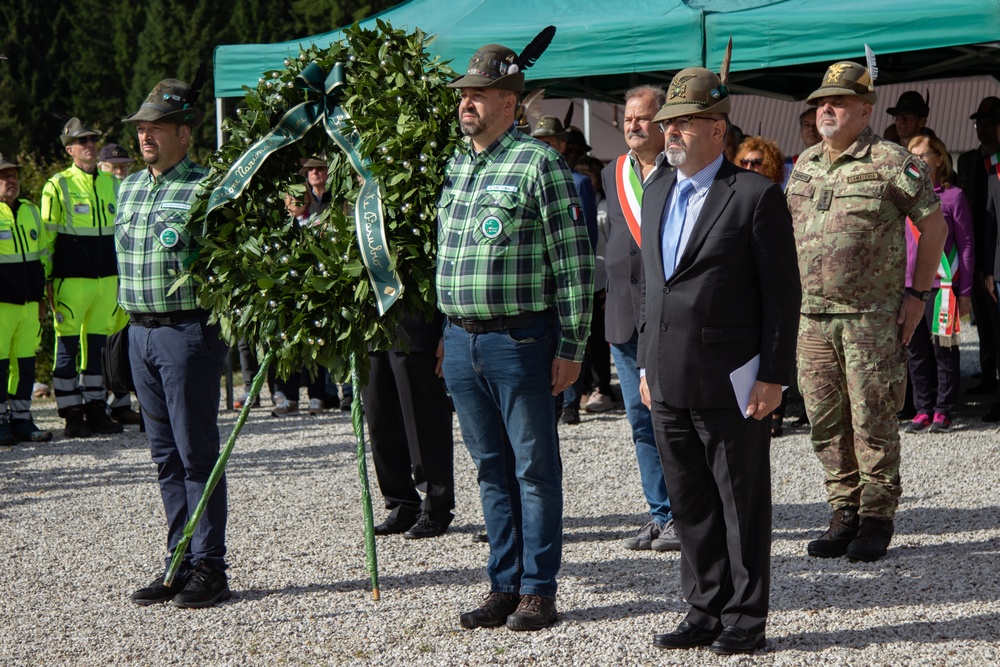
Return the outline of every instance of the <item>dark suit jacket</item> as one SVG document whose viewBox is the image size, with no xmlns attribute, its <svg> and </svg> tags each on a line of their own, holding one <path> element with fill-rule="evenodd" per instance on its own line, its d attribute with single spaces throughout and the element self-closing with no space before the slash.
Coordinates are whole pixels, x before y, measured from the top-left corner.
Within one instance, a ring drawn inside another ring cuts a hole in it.
<svg viewBox="0 0 1000 667">
<path fill-rule="evenodd" d="M 986 204 L 986 222 L 984 232 L 984 247 L 982 252 L 983 260 L 982 267 L 976 267 L 986 274 L 992 274 L 995 280 L 1000 280 L 1000 231 L 997 226 L 1000 222 L 1000 178 L 994 173 L 988 176 Z"/>
<path fill-rule="evenodd" d="M 992 263 L 987 264 L 987 258 L 990 254 L 987 247 L 988 225 L 995 223 L 987 214 L 986 205 L 988 193 L 988 181 L 991 174 L 995 177 L 995 171 L 986 169 L 980 149 L 976 148 L 960 155 L 958 162 L 957 185 L 964 191 L 973 215 L 973 231 L 975 246 L 975 270 L 989 273 Z"/>
<path fill-rule="evenodd" d="M 612 161 L 601 171 L 604 190 L 607 194 L 608 234 L 605 252 L 605 265 L 607 277 L 607 295 L 605 307 L 605 338 L 610 344 L 626 344 L 638 329 L 641 299 L 641 288 L 644 281 L 642 257 L 639 245 L 635 242 L 624 216 L 617 193 L 616 176 L 616 161 Z M 646 192 L 656 182 L 670 177 L 672 169 L 664 160 L 662 165 L 655 170 L 645 188 Z"/>
<path fill-rule="evenodd" d="M 642 245 L 646 279 L 640 316 L 638 366 L 646 368 L 646 379 L 653 399 L 677 408 L 702 409 L 725 408 L 737 405 L 729 374 L 760 353 L 761 359 L 757 380 L 788 385 L 793 371 L 801 293 L 792 223 L 781 188 L 764 177 L 723 161 L 671 279 L 664 279 L 660 238 L 661 219 L 677 174 L 649 186 L 644 193 L 642 213 Z"/>
</svg>

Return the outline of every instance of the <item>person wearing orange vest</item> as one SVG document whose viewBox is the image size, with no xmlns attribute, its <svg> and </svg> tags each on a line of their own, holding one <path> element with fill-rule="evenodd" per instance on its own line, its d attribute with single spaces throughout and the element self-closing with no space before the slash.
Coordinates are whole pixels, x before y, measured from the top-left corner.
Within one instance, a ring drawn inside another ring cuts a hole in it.
<svg viewBox="0 0 1000 667">
<path fill-rule="evenodd" d="M 21 442 L 42 442 L 51 440 L 52 432 L 40 430 L 33 422 L 30 410 L 35 371 L 35 353 L 41 338 L 40 320 L 44 307 L 41 303 L 44 292 L 46 245 L 39 209 L 29 201 L 21 198 L 18 165 L 0 155 L 0 445 L 6 446 Z"/>
<path fill-rule="evenodd" d="M 87 127 L 77 117 L 67 121 L 60 139 L 74 163 L 48 180 L 42 191 L 41 214 L 47 232 L 51 265 L 48 289 L 55 320 L 56 350 L 53 383 L 59 415 L 66 420 L 65 436 L 86 438 L 94 433 L 120 433 L 123 427 L 107 416 L 100 359 L 111 324 L 116 318 L 118 280 L 114 241 L 114 222 L 119 181 L 110 174 L 97 169 L 97 132 Z"/>
</svg>

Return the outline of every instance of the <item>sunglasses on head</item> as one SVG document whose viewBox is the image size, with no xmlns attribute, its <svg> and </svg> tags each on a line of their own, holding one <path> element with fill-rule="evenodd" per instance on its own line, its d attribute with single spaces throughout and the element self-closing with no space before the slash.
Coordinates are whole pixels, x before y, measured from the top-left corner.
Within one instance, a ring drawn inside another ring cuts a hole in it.
<svg viewBox="0 0 1000 667">
<path fill-rule="evenodd" d="M 752 166 L 761 166 L 763 162 L 763 158 L 758 158 L 754 159 L 744 159 L 740 160 L 740 165 L 744 168 L 748 168 Z"/>
</svg>

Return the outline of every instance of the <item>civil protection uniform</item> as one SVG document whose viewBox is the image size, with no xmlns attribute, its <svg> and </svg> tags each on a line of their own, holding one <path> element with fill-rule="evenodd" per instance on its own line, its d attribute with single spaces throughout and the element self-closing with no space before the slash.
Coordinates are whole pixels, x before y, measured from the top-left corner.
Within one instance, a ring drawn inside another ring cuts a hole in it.
<svg viewBox="0 0 1000 667">
<path fill-rule="evenodd" d="M 594 259 L 569 169 L 558 152 L 511 127 L 482 153 L 456 156 L 450 161 L 439 205 L 437 292 L 439 308 L 449 319 L 444 332 L 444 375 L 455 405 L 466 445 L 479 471 L 478 478 L 491 554 L 487 568 L 493 592 L 555 598 L 562 543 L 562 478 L 550 371 L 554 356 L 581 363 L 590 324 Z"/>
<path fill-rule="evenodd" d="M 899 467 L 900 447 L 897 416 L 905 389 L 906 360 L 896 319 L 902 302 L 906 268 L 905 217 L 918 222 L 939 208 L 939 200 L 919 159 L 866 127 L 849 148 L 831 162 L 822 142 L 804 151 L 797 161 L 785 191 L 793 218 L 802 286 L 801 316 L 797 351 L 798 379 L 811 427 L 812 445 L 824 468 L 828 502 L 834 510 L 857 508 L 859 516 L 892 521 L 901 491 Z"/>
<path fill-rule="evenodd" d="M 89 404 L 94 406 L 88 410 L 104 412 L 106 395 L 101 370 L 101 353 L 116 318 L 118 281 L 114 241 L 114 223 L 119 181 L 107 172 L 88 173 L 74 164 L 47 181 L 42 191 L 41 212 L 48 238 L 55 316 L 56 350 L 53 383 L 59 415 L 65 418 L 73 411 Z"/>
<path fill-rule="evenodd" d="M 226 346 L 220 339 L 218 324 L 208 322 L 208 312 L 199 308 L 194 280 L 167 294 L 194 250 L 189 212 L 200 184 L 209 171 L 186 158 L 156 178 L 148 169 L 129 175 L 122 183 L 115 229 L 120 275 L 119 303 L 130 314 L 129 351 L 136 392 L 143 413 L 168 522 L 168 551 L 172 551 L 181 539 L 184 526 L 196 508 L 219 453 L 218 415 L 222 364 Z M 225 568 L 226 482 L 223 476 L 210 499 L 206 511 L 196 529 L 180 573 L 182 579 L 198 560 L 222 572 Z"/>
<path fill-rule="evenodd" d="M 35 377 L 35 355 L 41 339 L 41 327 L 39 317 L 39 306 L 44 294 L 47 251 L 44 228 L 38 208 L 26 199 L 18 199 L 13 208 L 0 200 L 0 422 L 9 423 L 15 435 L 29 435 L 31 419 L 31 393 Z"/>
</svg>

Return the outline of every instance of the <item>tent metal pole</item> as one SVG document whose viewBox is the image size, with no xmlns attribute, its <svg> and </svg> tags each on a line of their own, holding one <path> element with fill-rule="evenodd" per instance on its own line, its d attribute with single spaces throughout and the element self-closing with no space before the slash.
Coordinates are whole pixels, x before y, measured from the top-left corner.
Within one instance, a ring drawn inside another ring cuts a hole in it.
<svg viewBox="0 0 1000 667">
<path fill-rule="evenodd" d="M 589 99 L 584 98 L 583 101 L 584 123 L 583 133 L 587 144 L 591 146 L 591 105 Z"/>
<path fill-rule="evenodd" d="M 224 114 L 224 100 L 220 97 L 216 97 L 216 127 L 217 149 L 221 149 L 224 141 L 222 125 Z"/>
</svg>

